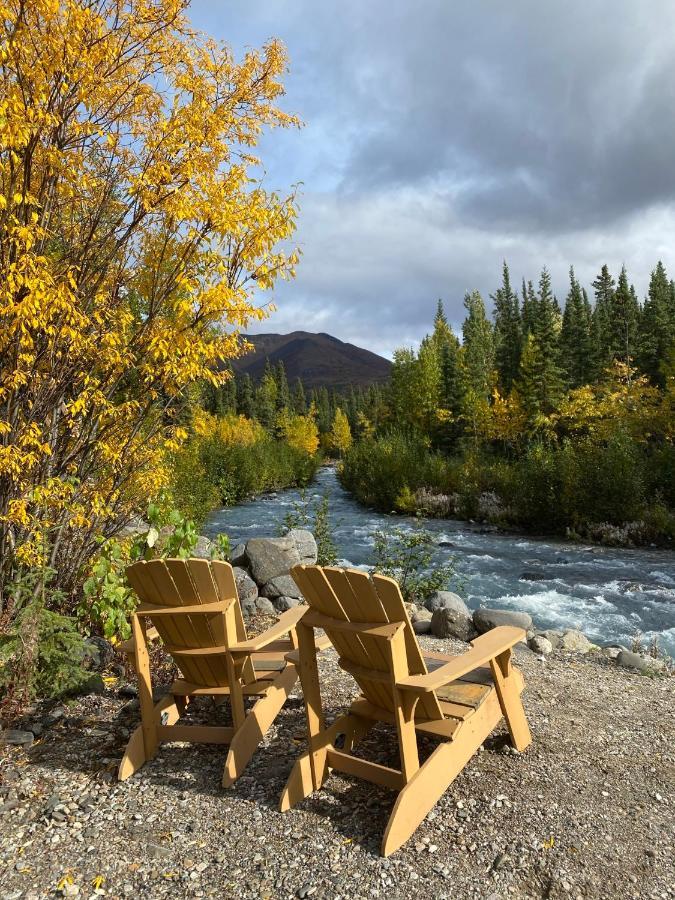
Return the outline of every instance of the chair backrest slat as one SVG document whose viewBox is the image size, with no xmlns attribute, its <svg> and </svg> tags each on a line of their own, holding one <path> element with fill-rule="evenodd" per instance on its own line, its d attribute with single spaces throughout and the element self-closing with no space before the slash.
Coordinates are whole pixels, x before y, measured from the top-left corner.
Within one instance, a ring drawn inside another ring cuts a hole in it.
<svg viewBox="0 0 675 900">
<path fill-rule="evenodd" d="M 127 581 L 145 604 L 164 607 L 192 606 L 230 600 L 242 616 L 231 566 L 225 562 L 200 559 L 159 559 L 139 562 L 127 568 Z M 238 633 L 240 627 L 228 629 L 226 612 L 206 614 L 181 614 L 156 616 L 152 621 L 164 643 L 170 647 L 185 649 L 211 648 L 218 646 L 227 646 L 247 637 L 241 619 L 242 634 Z M 216 655 L 196 656 L 181 656 L 178 663 L 184 678 L 191 683 L 205 687 L 226 685 L 228 681 L 226 658 Z"/>
<path fill-rule="evenodd" d="M 426 665 L 397 583 L 392 579 L 377 575 L 370 576 L 361 570 L 301 565 L 292 569 L 291 573 L 311 607 L 319 614 L 355 624 L 364 623 L 364 632 L 349 633 L 325 626 L 327 633 L 341 658 L 359 667 L 358 684 L 369 701 L 375 705 L 391 711 L 394 707 L 393 689 L 382 681 L 382 672 L 388 672 L 393 677 L 391 657 L 382 639 L 366 633 L 365 625 L 403 623 L 408 675 L 427 674 Z M 442 719 L 442 712 L 435 694 L 421 696 L 416 709 L 416 718 Z M 363 672 L 368 668 L 379 676 L 371 681 Z"/>
</svg>

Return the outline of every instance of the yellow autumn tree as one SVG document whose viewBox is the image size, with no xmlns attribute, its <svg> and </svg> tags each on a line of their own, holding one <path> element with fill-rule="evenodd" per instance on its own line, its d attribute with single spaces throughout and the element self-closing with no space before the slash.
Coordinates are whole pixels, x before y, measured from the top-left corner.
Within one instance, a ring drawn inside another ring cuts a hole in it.
<svg viewBox="0 0 675 900">
<path fill-rule="evenodd" d="M 352 444 L 352 435 L 348 419 L 346 415 L 339 406 L 335 412 L 329 439 L 331 448 L 341 456 L 348 451 Z"/>
<path fill-rule="evenodd" d="M 314 412 L 310 411 L 307 415 L 294 414 L 286 412 L 280 416 L 278 425 L 285 441 L 292 448 L 306 453 L 313 457 L 319 447 L 319 434 Z"/>
<path fill-rule="evenodd" d="M 295 195 L 280 196 L 263 188 L 255 148 L 265 128 L 295 126 L 298 120 L 279 109 L 287 55 L 277 40 L 236 60 L 229 49 L 193 31 L 185 15 L 188 0 L 0 0 L 0 612 L 19 569 L 47 565 L 56 570 L 60 586 L 71 593 L 100 536 L 114 535 L 165 481 L 164 452 L 185 435 L 175 424 L 185 390 L 200 378 L 218 382 L 218 363 L 242 351 L 238 331 L 263 315 L 255 293 L 293 274 L 297 254 L 280 250 L 295 230 Z"/>
</svg>

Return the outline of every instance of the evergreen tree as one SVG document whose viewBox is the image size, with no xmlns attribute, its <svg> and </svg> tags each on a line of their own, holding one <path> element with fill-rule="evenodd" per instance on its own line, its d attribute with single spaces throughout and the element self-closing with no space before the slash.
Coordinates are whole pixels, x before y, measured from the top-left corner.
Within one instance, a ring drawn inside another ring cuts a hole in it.
<svg viewBox="0 0 675 900">
<path fill-rule="evenodd" d="M 611 317 L 614 306 L 615 283 L 606 264 L 605 264 L 592 284 L 595 294 L 595 303 L 591 325 L 591 337 L 593 368 L 593 377 L 597 379 L 611 363 L 612 357 Z"/>
<path fill-rule="evenodd" d="M 246 373 L 237 380 L 237 412 L 249 418 L 257 418 L 256 412 L 254 389 L 253 383 L 250 375 Z"/>
<path fill-rule="evenodd" d="M 494 303 L 495 329 L 495 360 L 500 386 L 503 393 L 509 393 L 518 373 L 521 349 L 522 335 L 522 327 L 518 297 L 511 287 L 509 271 L 505 260 L 503 266 L 503 278 L 501 286 L 492 297 Z"/>
<path fill-rule="evenodd" d="M 534 332 L 537 309 L 537 299 L 532 280 L 526 283 L 523 278 L 522 289 L 522 304 L 521 323 L 523 338 L 527 335 Z"/>
<path fill-rule="evenodd" d="M 553 409 L 563 390 L 563 378 L 560 363 L 560 341 L 561 319 L 559 308 L 552 293 L 550 275 L 545 267 L 540 277 L 534 321 L 533 335 L 538 350 L 539 368 L 537 374 L 539 397 L 542 411 L 549 412 Z"/>
<path fill-rule="evenodd" d="M 291 397 L 291 407 L 294 413 L 301 415 L 305 415 L 307 411 L 307 402 L 303 384 L 300 378 L 296 378 Z"/>
<path fill-rule="evenodd" d="M 271 428 L 275 424 L 277 408 L 277 382 L 276 377 L 269 360 L 267 358 L 263 375 L 261 380 L 255 391 L 255 404 L 258 419 L 265 428 Z"/>
<path fill-rule="evenodd" d="M 629 286 L 625 266 L 621 270 L 615 291 L 611 299 L 611 310 L 609 326 L 609 352 L 612 359 L 617 359 L 629 366 L 637 354 L 639 316 L 640 318 L 640 307 L 633 286 Z"/>
<path fill-rule="evenodd" d="M 672 296 L 672 289 L 663 265 L 660 260 L 651 275 L 648 294 L 642 313 L 639 340 L 640 346 L 639 361 L 642 369 L 655 384 L 663 385 L 663 377 L 661 371 L 661 364 L 667 357 L 675 337 L 671 309 L 673 301 Z"/>
<path fill-rule="evenodd" d="M 432 334 L 432 340 L 439 355 L 443 346 L 448 342 L 456 339 L 448 322 L 444 311 L 443 302 L 440 298 L 437 302 L 437 310 L 434 321 L 434 330 Z"/>
<path fill-rule="evenodd" d="M 277 411 L 283 411 L 289 409 L 290 405 L 290 393 L 284 365 L 282 360 L 279 360 L 274 370 L 275 381 L 277 390 L 276 395 L 276 407 Z"/>
<path fill-rule="evenodd" d="M 466 295 L 464 304 L 468 314 L 462 326 L 463 338 L 463 370 L 466 386 L 478 396 L 489 398 L 494 384 L 494 364 L 495 358 L 493 329 L 485 311 L 485 306 L 480 294 L 475 291 Z"/>
<path fill-rule="evenodd" d="M 570 290 L 567 296 L 560 335 L 561 361 L 568 385 L 575 388 L 588 383 L 592 376 L 591 343 L 591 325 L 589 314 L 588 302 L 575 276 L 573 268 L 570 268 Z"/>
</svg>

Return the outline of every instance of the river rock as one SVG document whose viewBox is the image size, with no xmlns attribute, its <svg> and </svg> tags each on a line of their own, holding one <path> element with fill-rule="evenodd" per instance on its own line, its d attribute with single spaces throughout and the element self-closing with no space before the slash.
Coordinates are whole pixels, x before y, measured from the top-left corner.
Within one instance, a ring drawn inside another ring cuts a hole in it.
<svg viewBox="0 0 675 900">
<path fill-rule="evenodd" d="M 0 744 L 4 744 L 28 747 L 33 743 L 34 735 L 32 732 L 15 729 L 7 729 L 0 732 Z"/>
<path fill-rule="evenodd" d="M 602 652 L 607 658 L 612 660 L 616 660 L 619 655 L 622 651 L 627 651 L 627 648 L 622 645 L 607 645 L 602 648 Z"/>
<path fill-rule="evenodd" d="M 560 648 L 564 650 L 585 654 L 592 650 L 595 647 L 581 631 L 574 629 L 568 629 L 563 634 L 561 641 Z"/>
<path fill-rule="evenodd" d="M 277 612 L 282 613 L 299 605 L 301 601 L 297 598 L 289 596 L 279 596 L 272 601 L 273 605 Z"/>
<path fill-rule="evenodd" d="M 267 598 L 263 597 L 257 597 L 259 598 L 255 601 L 255 605 L 258 612 L 267 615 L 275 615 L 276 611 L 274 606 L 271 601 Z"/>
<path fill-rule="evenodd" d="M 84 643 L 84 649 L 83 664 L 84 668 L 95 671 L 101 671 L 112 663 L 115 658 L 115 651 L 113 646 L 110 642 L 99 636 L 89 636 Z"/>
<path fill-rule="evenodd" d="M 410 602 L 404 602 L 404 606 L 406 610 L 411 621 L 414 619 L 414 616 L 418 609 L 418 607 L 414 603 Z"/>
<path fill-rule="evenodd" d="M 316 564 L 318 556 L 318 547 L 314 536 L 310 530 L 296 528 L 289 531 L 286 537 L 292 541 L 299 556 L 301 563 L 310 565 Z"/>
<path fill-rule="evenodd" d="M 470 612 L 461 599 L 456 596 L 456 603 L 452 606 L 442 606 L 435 609 L 432 614 L 431 623 L 431 632 L 436 636 L 442 638 L 454 637 L 467 642 L 477 635 Z"/>
<path fill-rule="evenodd" d="M 560 648 L 564 632 L 552 629 L 538 631 L 537 635 L 547 639 L 551 643 L 554 650 Z"/>
<path fill-rule="evenodd" d="M 534 634 L 528 641 L 528 645 L 532 651 L 541 655 L 546 656 L 550 655 L 553 651 L 553 645 L 547 638 L 540 634 Z"/>
<path fill-rule="evenodd" d="M 411 616 L 411 620 L 413 624 L 419 621 L 426 621 L 431 622 L 433 614 L 425 608 L 420 608 L 415 611 Z"/>
<path fill-rule="evenodd" d="M 532 617 L 527 613 L 508 610 L 479 608 L 473 614 L 473 622 L 479 633 L 484 633 L 492 629 L 503 625 L 521 628 L 527 632 L 532 626 Z"/>
<path fill-rule="evenodd" d="M 418 619 L 412 624 L 413 629 L 416 634 L 426 634 L 431 632 L 431 619 L 428 620 L 424 619 Z"/>
<path fill-rule="evenodd" d="M 663 660 L 641 655 L 628 650 L 621 650 L 616 659 L 617 664 L 622 667 L 632 669 L 644 673 L 651 673 L 664 671 L 666 667 Z"/>
<path fill-rule="evenodd" d="M 261 588 L 260 593 L 264 596 L 273 599 L 280 597 L 293 597 L 299 600 L 303 599 L 303 595 L 291 575 L 279 575 L 268 582 Z"/>
<path fill-rule="evenodd" d="M 439 608 L 448 608 L 457 610 L 457 611 L 470 617 L 471 614 L 463 600 L 455 593 L 448 591 L 443 591 L 439 590 L 430 595 L 425 602 L 426 609 L 432 612 Z"/>
<path fill-rule="evenodd" d="M 233 572 L 239 598 L 242 605 L 247 604 L 254 603 L 258 596 L 258 587 L 245 569 L 238 567 L 233 567 Z"/>
<path fill-rule="evenodd" d="M 298 551 L 298 542 L 289 535 L 279 538 L 251 538 L 246 545 L 246 555 L 249 562 L 252 577 L 259 586 L 265 585 L 273 579 L 280 575 L 287 575 L 292 567 L 301 563 L 302 559 Z"/>
<path fill-rule="evenodd" d="M 191 557 L 206 559 L 211 559 L 215 544 L 207 537 L 200 534 L 194 547 L 191 552 Z"/>
<path fill-rule="evenodd" d="M 525 571 L 519 575 L 519 580 L 531 581 L 534 582 L 543 581 L 547 580 L 547 576 L 544 573 L 532 571 Z"/>
<path fill-rule="evenodd" d="M 242 542 L 234 547 L 230 552 L 229 557 L 229 561 L 233 567 L 244 567 L 247 565 L 246 550 L 246 545 Z"/>
</svg>

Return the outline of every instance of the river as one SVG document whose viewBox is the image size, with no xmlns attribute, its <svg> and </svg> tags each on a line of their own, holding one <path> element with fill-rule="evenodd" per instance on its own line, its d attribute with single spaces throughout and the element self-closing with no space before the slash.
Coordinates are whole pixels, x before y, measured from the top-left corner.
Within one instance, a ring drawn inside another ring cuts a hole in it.
<svg viewBox="0 0 675 900">
<path fill-rule="evenodd" d="M 605 548 L 511 534 L 481 533 L 480 527 L 456 520 L 432 519 L 425 526 L 436 535 L 439 545 L 435 553 L 439 560 L 453 554 L 458 574 L 464 579 L 463 595 L 470 609 L 482 606 L 528 611 L 538 628 L 580 628 L 593 642 L 630 644 L 634 635 L 640 631 L 646 644 L 655 636 L 663 649 L 675 657 L 675 553 L 666 550 Z M 341 565 L 365 566 L 372 562 L 372 531 L 397 527 L 413 528 L 413 519 L 376 513 L 357 504 L 340 485 L 332 468 L 322 468 L 307 492 L 307 497 L 329 496 L 331 526 Z M 219 509 L 212 514 L 203 532 L 211 537 L 223 531 L 229 535 L 232 546 L 253 536 L 277 535 L 284 516 L 300 498 L 300 491 L 292 489 L 260 497 L 235 507 Z M 537 581 L 521 578 L 524 573 Z"/>
</svg>

